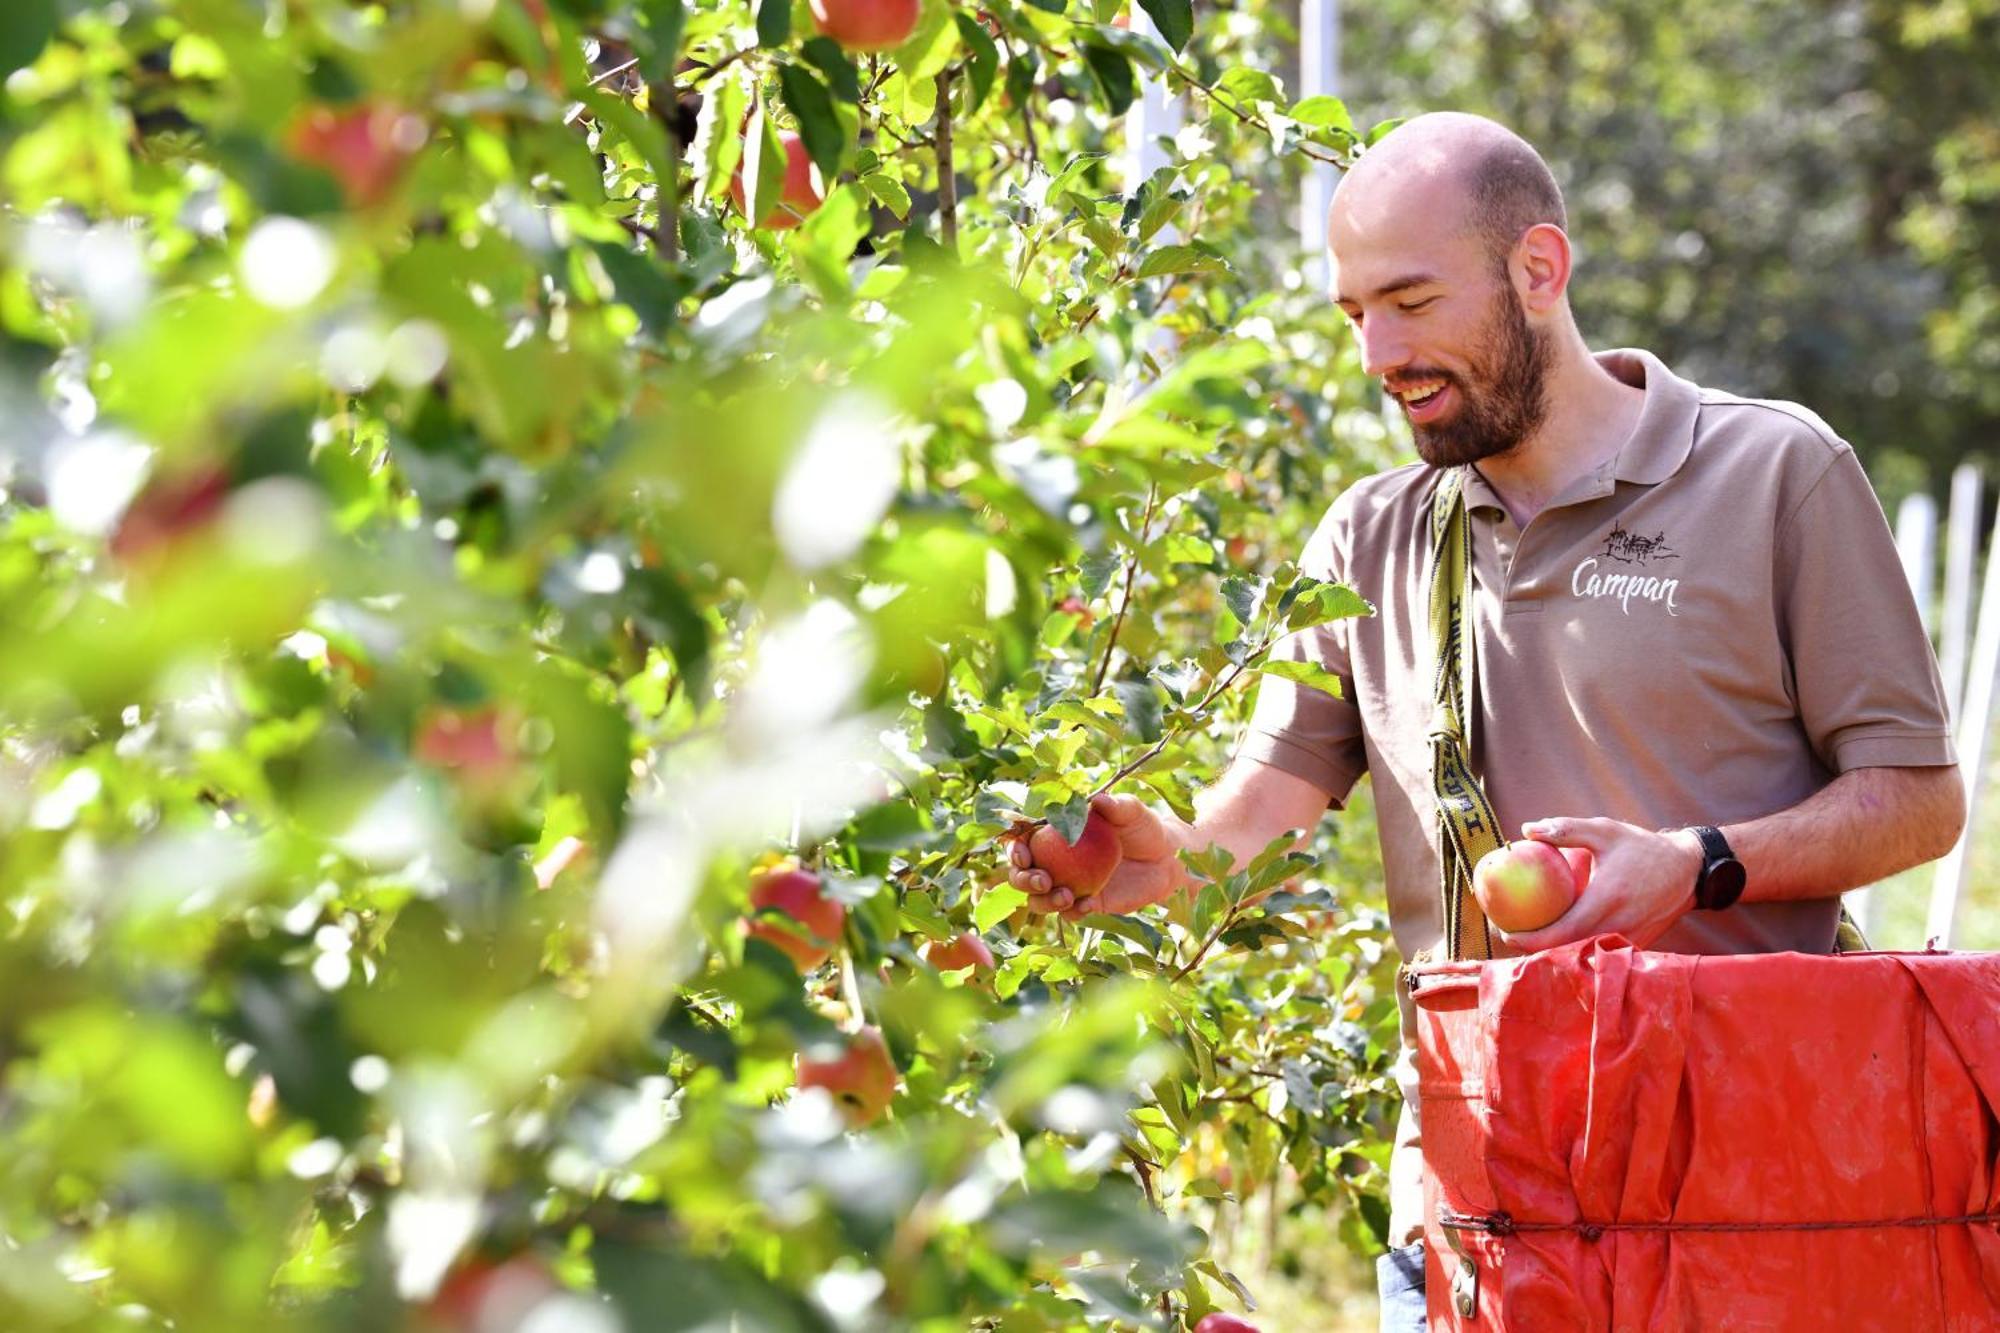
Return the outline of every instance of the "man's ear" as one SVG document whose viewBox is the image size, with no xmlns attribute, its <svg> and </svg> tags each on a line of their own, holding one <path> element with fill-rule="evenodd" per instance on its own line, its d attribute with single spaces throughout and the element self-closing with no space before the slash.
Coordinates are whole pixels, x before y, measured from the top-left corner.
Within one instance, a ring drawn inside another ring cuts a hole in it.
<svg viewBox="0 0 2000 1333">
<path fill-rule="evenodd" d="M 1510 268 L 1524 307 L 1529 312 L 1544 313 L 1563 302 L 1572 270 L 1572 253 L 1569 240 L 1562 228 L 1543 222 L 1529 228 L 1517 243 Z"/>
</svg>

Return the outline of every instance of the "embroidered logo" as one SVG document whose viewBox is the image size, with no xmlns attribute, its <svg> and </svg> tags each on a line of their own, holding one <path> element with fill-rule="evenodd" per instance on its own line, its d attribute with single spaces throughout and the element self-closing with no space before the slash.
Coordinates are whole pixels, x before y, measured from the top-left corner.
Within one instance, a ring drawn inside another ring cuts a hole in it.
<svg viewBox="0 0 2000 1333">
<path fill-rule="evenodd" d="M 1667 543 L 1664 532 L 1648 537 L 1632 533 L 1615 524 L 1600 553 L 1586 558 L 1573 571 L 1571 585 L 1573 595 L 1582 598 L 1615 598 L 1624 614 L 1629 615 L 1632 599 L 1664 605 L 1668 615 L 1677 617 L 1678 578 L 1662 578 L 1655 572 L 1617 572 L 1616 564 L 1645 570 L 1656 562 L 1677 561 L 1680 557 Z"/>
</svg>

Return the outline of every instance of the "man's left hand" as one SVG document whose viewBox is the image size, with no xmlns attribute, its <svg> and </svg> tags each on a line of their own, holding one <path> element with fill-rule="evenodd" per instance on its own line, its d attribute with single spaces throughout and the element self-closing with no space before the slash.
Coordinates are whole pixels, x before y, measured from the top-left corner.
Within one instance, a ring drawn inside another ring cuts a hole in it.
<svg viewBox="0 0 2000 1333">
<path fill-rule="evenodd" d="M 1550 818 L 1523 825 L 1522 836 L 1559 847 L 1587 847 L 1595 861 L 1590 880 L 1568 912 L 1548 926 L 1532 932 L 1502 933 L 1512 947 L 1531 953 L 1606 934 L 1620 934 L 1638 948 L 1647 947 L 1693 907 L 1693 884 L 1703 862 L 1702 845 L 1691 830 L 1657 832 L 1608 818 Z"/>
</svg>

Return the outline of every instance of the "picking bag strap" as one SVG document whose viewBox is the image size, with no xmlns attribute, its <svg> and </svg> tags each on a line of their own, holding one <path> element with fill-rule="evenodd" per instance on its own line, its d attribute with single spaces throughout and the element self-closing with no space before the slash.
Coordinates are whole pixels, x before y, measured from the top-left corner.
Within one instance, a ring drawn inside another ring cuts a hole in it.
<svg viewBox="0 0 2000 1333">
<path fill-rule="evenodd" d="M 1475 651 L 1463 632 L 1464 607 L 1471 593 L 1470 518 L 1463 497 L 1463 468 L 1446 470 L 1433 497 L 1428 636 L 1432 653 L 1434 710 L 1430 732 L 1433 766 L 1433 788 L 1439 814 L 1444 942 L 1451 960 L 1492 958 L 1493 933 L 1471 892 L 1473 868 L 1482 856 L 1501 845 L 1500 824 L 1469 762 L 1469 739 L 1465 723 L 1476 695 Z"/>
</svg>

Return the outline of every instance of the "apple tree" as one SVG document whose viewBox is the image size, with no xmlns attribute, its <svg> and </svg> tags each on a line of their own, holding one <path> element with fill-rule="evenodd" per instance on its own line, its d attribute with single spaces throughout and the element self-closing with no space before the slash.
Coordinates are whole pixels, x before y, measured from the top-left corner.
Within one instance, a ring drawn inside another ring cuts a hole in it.
<svg viewBox="0 0 2000 1333">
<path fill-rule="evenodd" d="M 1045 826 L 1074 841 L 1097 792 L 1131 793 L 1183 813 L 1223 764 L 1279 635 L 1369 608 L 1288 563 L 1334 492 L 1399 455 L 1332 311 L 1274 230 L 1305 160 L 1343 161 L 1365 141 L 1334 99 L 1284 96 L 1278 12 L 1056 0 L 707 0 L 29 1 L 0 16 L 1 346 L 0 866 L 5 866 L 0 1312 L 16 1328 L 1179 1329 L 1258 1300 L 1245 1218 L 1359 1252 L 1380 1240 L 1396 1017 L 1366 794 L 1301 852 L 1193 859 L 1199 892 L 1131 917 L 1033 918 L 1005 879 L 1006 840 Z M 1122 119 L 1145 79 L 1164 80 L 1188 114 L 1141 174 Z"/>
</svg>

